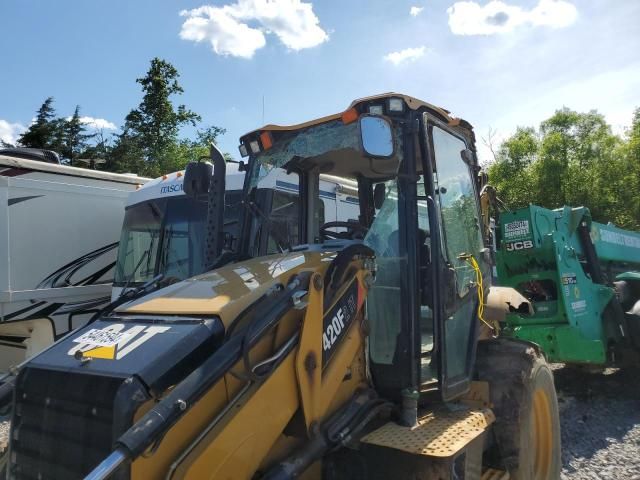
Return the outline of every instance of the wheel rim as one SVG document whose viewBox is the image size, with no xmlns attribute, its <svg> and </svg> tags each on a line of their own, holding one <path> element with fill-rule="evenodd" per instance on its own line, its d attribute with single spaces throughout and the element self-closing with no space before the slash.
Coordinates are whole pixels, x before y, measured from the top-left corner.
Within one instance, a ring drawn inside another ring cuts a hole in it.
<svg viewBox="0 0 640 480">
<path fill-rule="evenodd" d="M 553 433 L 550 404 L 549 398 L 546 392 L 542 389 L 536 389 L 534 393 L 533 404 L 533 445 L 535 448 L 535 453 L 533 465 L 533 478 L 536 480 L 545 480 L 549 478 L 552 460 L 553 444 Z"/>
</svg>

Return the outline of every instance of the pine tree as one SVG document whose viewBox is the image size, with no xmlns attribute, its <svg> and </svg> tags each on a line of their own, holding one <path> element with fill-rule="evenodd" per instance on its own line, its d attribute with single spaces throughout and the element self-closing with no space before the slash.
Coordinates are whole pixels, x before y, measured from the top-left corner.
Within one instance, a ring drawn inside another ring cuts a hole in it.
<svg viewBox="0 0 640 480">
<path fill-rule="evenodd" d="M 64 120 L 56 117 L 56 113 L 53 106 L 54 98 L 49 96 L 44 102 L 39 109 L 34 123 L 19 137 L 18 142 L 21 146 L 35 148 L 49 149 L 61 153 L 64 147 L 64 137 L 63 126 Z"/>
<path fill-rule="evenodd" d="M 184 92 L 178 82 L 179 72 L 168 62 L 158 58 L 154 58 L 146 75 L 136 80 L 142 87 L 144 94 L 140 105 L 126 116 L 122 134 L 118 137 L 114 151 L 114 155 L 120 155 L 120 159 L 111 163 L 118 164 L 121 169 L 124 163 L 129 163 L 132 154 L 136 155 L 141 153 L 144 161 L 144 174 L 158 174 L 168 167 L 166 155 L 174 150 L 178 144 L 178 135 L 180 127 L 189 124 L 195 126 L 200 120 L 200 116 L 181 105 L 175 109 L 170 97 Z"/>
<path fill-rule="evenodd" d="M 81 107 L 76 106 L 73 116 L 63 122 L 62 126 L 64 146 L 61 153 L 62 153 L 63 157 L 69 160 L 69 164 L 73 166 L 74 162 L 88 147 L 88 141 L 96 136 L 93 134 L 87 134 L 85 125 L 81 121 L 79 112 Z"/>
<path fill-rule="evenodd" d="M 182 105 L 174 106 L 172 97 L 184 93 L 178 81 L 179 73 L 169 62 L 154 57 L 145 76 L 135 81 L 142 86 L 143 98 L 139 105 L 127 115 L 121 133 L 115 136 L 113 145 L 105 147 L 106 159 L 105 170 L 117 172 L 130 172 L 152 177 L 184 168 L 189 161 L 208 155 L 210 143 L 215 143 L 218 136 L 226 133 L 223 128 L 212 126 L 196 131 L 196 139 L 179 138 L 180 128 L 187 125 L 196 126 L 201 120 L 200 116 Z"/>
</svg>

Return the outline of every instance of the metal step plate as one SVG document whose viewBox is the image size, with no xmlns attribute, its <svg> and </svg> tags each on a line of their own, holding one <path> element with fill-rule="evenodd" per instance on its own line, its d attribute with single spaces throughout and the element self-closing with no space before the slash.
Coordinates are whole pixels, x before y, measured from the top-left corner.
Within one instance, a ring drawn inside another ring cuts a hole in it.
<svg viewBox="0 0 640 480">
<path fill-rule="evenodd" d="M 471 410 L 464 409 L 455 411 L 443 410 L 431 412 L 420 418 L 417 426 L 413 428 L 401 426 L 393 422 L 386 424 L 362 438 L 363 443 L 392 448 L 413 454 L 443 458 L 452 456 L 463 449 L 472 441 L 484 432 L 496 420 L 493 412 L 489 409 Z"/>
</svg>

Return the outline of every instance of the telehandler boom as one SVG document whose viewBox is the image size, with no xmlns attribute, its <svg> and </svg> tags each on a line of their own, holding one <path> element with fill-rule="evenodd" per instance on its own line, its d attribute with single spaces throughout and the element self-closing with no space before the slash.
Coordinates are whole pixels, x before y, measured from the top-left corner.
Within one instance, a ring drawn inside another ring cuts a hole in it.
<svg viewBox="0 0 640 480">
<path fill-rule="evenodd" d="M 506 315 L 504 334 L 534 342 L 542 347 L 550 361 L 594 365 L 639 365 L 640 354 L 640 233 L 623 230 L 612 225 L 592 221 L 590 211 L 585 207 L 550 210 L 535 206 L 501 214 L 497 267 L 499 284 L 518 289 L 534 306 L 534 315 L 522 315 L 515 311 Z"/>
<path fill-rule="evenodd" d="M 8 475 L 16 479 L 282 479 L 299 478 L 348 479 L 490 479 L 547 480 L 560 478 L 560 440 L 557 404 L 551 371 L 535 344 L 509 339 L 479 338 L 490 279 L 479 208 L 478 167 L 472 126 L 445 110 L 408 96 L 392 93 L 355 100 L 346 111 L 293 126 L 268 125 L 241 137 L 240 152 L 249 158 L 243 193 L 241 237 L 230 242 L 224 227 L 225 164 L 222 154 L 212 147 L 212 163 L 190 163 L 185 174 L 184 192 L 195 197 L 208 196 L 206 273 L 159 289 L 158 278 L 104 311 L 92 324 L 64 339 L 25 365 L 16 377 Z M 273 170 L 298 176 L 299 202 L 295 236 L 281 234 L 256 192 Z M 359 217 L 353 221 L 321 222 L 319 181 L 321 173 L 357 183 Z M 262 246 L 267 235 L 280 253 L 266 255 Z"/>
</svg>

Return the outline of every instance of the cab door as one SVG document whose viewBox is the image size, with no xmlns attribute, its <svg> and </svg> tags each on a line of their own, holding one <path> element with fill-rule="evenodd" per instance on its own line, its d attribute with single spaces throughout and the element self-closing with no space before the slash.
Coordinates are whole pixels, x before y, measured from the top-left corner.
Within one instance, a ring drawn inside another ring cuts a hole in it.
<svg viewBox="0 0 640 480">
<path fill-rule="evenodd" d="M 475 271 L 467 259 L 471 254 L 482 267 L 482 257 L 483 245 L 479 212 L 472 170 L 463 158 L 467 146 L 463 138 L 456 135 L 444 126 L 426 118 L 428 141 L 432 160 L 436 213 L 439 223 L 440 253 L 440 284 L 436 289 L 436 294 L 440 295 L 439 310 L 436 320 L 438 334 L 436 339 L 439 353 L 440 368 L 439 377 L 443 400 L 451 400 L 468 390 L 473 370 L 478 329 L 478 288 Z"/>
</svg>

